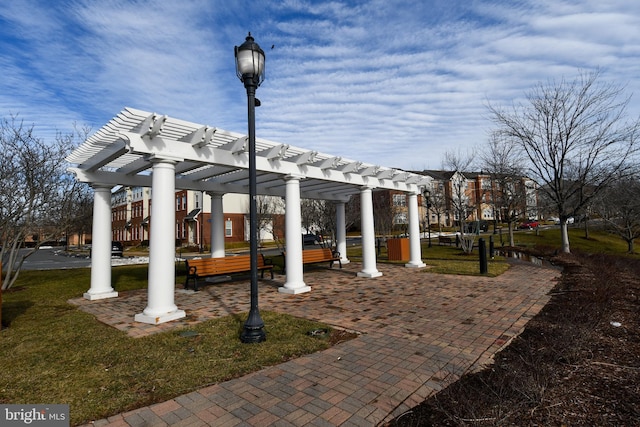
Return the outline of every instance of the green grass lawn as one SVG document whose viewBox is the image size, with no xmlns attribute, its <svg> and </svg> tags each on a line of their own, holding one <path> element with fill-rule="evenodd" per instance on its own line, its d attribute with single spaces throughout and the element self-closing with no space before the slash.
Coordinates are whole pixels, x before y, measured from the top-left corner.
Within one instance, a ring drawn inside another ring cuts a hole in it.
<svg viewBox="0 0 640 427">
<path fill-rule="evenodd" d="M 632 255 L 626 254 L 627 248 L 627 244 L 621 238 L 609 233 L 598 230 L 590 230 L 588 239 L 586 238 L 584 229 L 579 227 L 569 227 L 569 238 L 571 250 L 589 253 L 601 253 L 634 256 L 640 256 L 637 254 Z M 541 231 L 537 236 L 535 231 L 519 232 L 515 234 L 515 244 L 518 246 L 531 247 L 560 248 L 560 231 L 558 227 Z M 507 235 L 504 241 L 508 241 Z"/>
</svg>

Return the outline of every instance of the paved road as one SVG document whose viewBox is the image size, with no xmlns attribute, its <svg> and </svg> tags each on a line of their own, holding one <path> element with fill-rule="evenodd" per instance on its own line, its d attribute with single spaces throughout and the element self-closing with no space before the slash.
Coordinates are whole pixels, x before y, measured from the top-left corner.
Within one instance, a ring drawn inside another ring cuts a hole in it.
<svg viewBox="0 0 640 427">
<path fill-rule="evenodd" d="M 58 269 L 81 268 L 90 267 L 91 261 L 87 256 L 68 256 L 64 251 L 64 247 L 42 247 L 25 260 L 22 269 L 25 270 L 39 270 Z M 20 251 L 27 252 L 26 248 Z"/>
<path fill-rule="evenodd" d="M 58 269 L 87 268 L 91 266 L 91 259 L 83 255 L 74 256 L 66 253 L 63 246 L 58 247 L 42 247 L 26 259 L 23 265 L 23 270 L 43 270 Z M 266 255 L 279 255 L 281 252 L 278 248 L 268 249 L 260 251 Z M 202 256 L 202 254 L 184 253 L 177 251 L 176 256 L 182 258 L 191 258 L 195 256 Z M 361 238 L 347 238 L 347 244 L 351 246 L 360 244 Z M 25 253 L 31 249 L 21 249 L 22 253 Z M 123 265 L 129 257 L 125 255 Z M 311 248 L 315 245 L 307 245 L 306 248 Z"/>
</svg>

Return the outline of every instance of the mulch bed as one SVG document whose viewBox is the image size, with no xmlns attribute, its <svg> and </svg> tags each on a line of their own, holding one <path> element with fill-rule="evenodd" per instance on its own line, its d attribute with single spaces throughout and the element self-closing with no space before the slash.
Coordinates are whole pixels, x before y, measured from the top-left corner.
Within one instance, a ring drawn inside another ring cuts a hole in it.
<svg viewBox="0 0 640 427">
<path fill-rule="evenodd" d="M 392 422 L 391 426 L 640 426 L 640 260 L 620 257 L 572 254 L 554 257 L 551 261 L 564 267 L 562 279 L 552 292 L 552 299 L 538 315 L 528 323 L 524 332 L 500 353 L 496 355 L 494 364 L 481 372 L 464 376 L 458 381 Z"/>
</svg>

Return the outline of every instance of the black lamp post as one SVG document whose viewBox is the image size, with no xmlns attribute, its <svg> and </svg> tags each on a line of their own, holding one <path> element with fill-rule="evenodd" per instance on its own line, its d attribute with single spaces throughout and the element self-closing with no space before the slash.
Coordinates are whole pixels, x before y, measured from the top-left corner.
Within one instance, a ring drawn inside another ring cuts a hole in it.
<svg viewBox="0 0 640 427">
<path fill-rule="evenodd" d="M 243 329 L 240 338 L 243 343 L 259 343 L 266 340 L 266 335 L 264 331 L 264 323 L 260 316 L 258 306 L 257 243 L 257 214 L 256 161 L 255 120 L 255 107 L 261 103 L 255 98 L 256 90 L 264 80 L 265 72 L 265 54 L 249 33 L 242 45 L 235 47 L 236 73 L 246 88 L 248 103 L 249 172 L 250 214 L 250 259 L 251 281 L 251 303 L 250 312 Z"/>
<path fill-rule="evenodd" d="M 427 216 L 428 241 L 428 247 L 431 248 L 432 246 L 431 238 L 430 225 L 430 211 L 431 205 L 430 196 L 430 192 L 427 188 L 424 191 L 425 204 L 427 209 L 426 217 Z"/>
</svg>

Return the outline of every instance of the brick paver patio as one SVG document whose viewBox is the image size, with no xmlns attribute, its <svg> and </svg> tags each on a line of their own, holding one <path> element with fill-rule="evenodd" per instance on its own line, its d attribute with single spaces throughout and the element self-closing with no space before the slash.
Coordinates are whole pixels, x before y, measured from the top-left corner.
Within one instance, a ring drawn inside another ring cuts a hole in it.
<svg viewBox="0 0 640 427">
<path fill-rule="evenodd" d="M 93 422 L 93 426 L 373 426 L 382 424 L 405 412 L 467 372 L 479 369 L 491 362 L 493 355 L 521 331 L 525 325 L 549 300 L 547 295 L 561 273 L 556 269 L 515 262 L 510 270 L 496 278 L 430 274 L 427 269 L 415 270 L 398 265 L 378 264 L 383 276 L 372 279 L 355 277 L 362 264 L 352 263 L 339 270 L 315 269 L 305 273 L 305 281 L 312 289 L 310 293 L 295 295 L 280 294 L 276 289 L 284 283 L 284 275 L 260 283 L 260 308 L 317 320 L 339 327 L 360 332 L 359 337 L 323 351 L 273 366 L 243 377 L 204 388 L 168 401 Z M 176 305 L 189 313 L 187 319 L 154 326 L 133 322 L 134 315 L 146 307 L 146 291 L 123 292 L 117 299 L 97 301 L 78 299 L 72 301 L 104 322 L 127 332 L 132 337 L 143 336 L 215 317 L 249 311 L 248 283 L 244 280 L 206 287 L 198 293 L 176 289 Z"/>
</svg>

